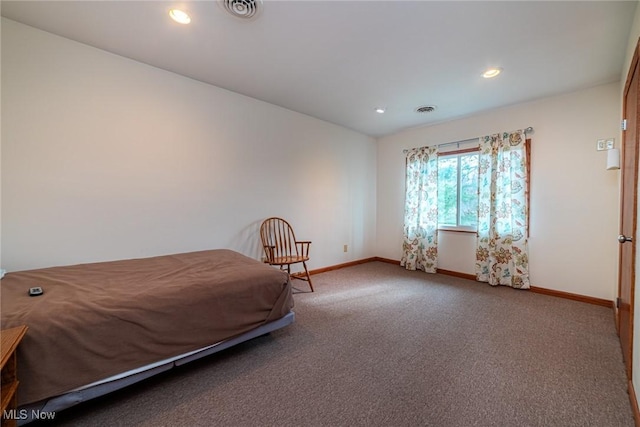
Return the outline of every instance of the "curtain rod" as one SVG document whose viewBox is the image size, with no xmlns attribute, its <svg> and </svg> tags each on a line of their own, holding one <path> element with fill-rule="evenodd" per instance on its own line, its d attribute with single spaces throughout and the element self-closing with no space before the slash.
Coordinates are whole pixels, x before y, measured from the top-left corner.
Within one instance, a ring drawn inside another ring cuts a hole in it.
<svg viewBox="0 0 640 427">
<path fill-rule="evenodd" d="M 451 145 L 464 143 L 469 142 L 475 141 L 479 138 L 473 138 L 469 139 L 450 142 L 439 144 L 436 145 L 440 147 Z M 533 127 L 528 127 L 524 130 L 524 134 L 533 132 Z M 405 149 L 404 148 L 403 153 L 407 154 L 406 153 L 411 150 Z"/>
</svg>

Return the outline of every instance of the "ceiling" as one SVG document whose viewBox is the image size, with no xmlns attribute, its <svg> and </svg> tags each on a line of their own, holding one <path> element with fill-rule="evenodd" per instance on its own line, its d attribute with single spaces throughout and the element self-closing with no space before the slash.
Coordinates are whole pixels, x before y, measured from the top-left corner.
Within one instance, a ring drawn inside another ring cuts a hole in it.
<svg viewBox="0 0 640 427">
<path fill-rule="evenodd" d="M 468 1 L 265 1 L 257 19 L 246 21 L 230 15 L 215 1 L 1 1 L 1 16 L 151 65 L 377 137 L 414 127 L 445 121 L 504 106 L 620 80 L 630 30 L 637 2 L 601 1 Z M 193 18 L 190 25 L 177 24 L 169 19 L 168 10 L 179 6 Z M 483 79 L 482 72 L 490 66 L 503 68 L 503 73 L 494 79 Z M 425 114 L 415 113 L 416 106 L 435 105 L 436 111 Z M 383 115 L 374 111 L 379 105 L 387 109 Z"/>
</svg>

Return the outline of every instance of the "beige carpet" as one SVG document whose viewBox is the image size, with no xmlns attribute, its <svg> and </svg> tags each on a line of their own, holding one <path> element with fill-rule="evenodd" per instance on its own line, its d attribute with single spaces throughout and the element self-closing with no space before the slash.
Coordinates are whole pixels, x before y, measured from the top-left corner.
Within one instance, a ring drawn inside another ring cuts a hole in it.
<svg viewBox="0 0 640 427">
<path fill-rule="evenodd" d="M 634 426 L 612 309 L 558 298 L 439 275 L 405 271 L 397 266 L 375 262 L 312 276 L 316 293 L 296 293 L 296 324 L 102 398 L 59 413 L 56 425 L 83 426 L 610 426 Z M 296 281 L 296 288 L 306 289 L 306 283 Z"/>
</svg>

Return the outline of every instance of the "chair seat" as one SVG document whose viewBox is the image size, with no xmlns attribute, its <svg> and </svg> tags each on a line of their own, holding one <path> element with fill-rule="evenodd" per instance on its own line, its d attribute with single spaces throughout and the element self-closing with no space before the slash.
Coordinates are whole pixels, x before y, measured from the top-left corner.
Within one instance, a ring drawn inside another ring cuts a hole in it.
<svg viewBox="0 0 640 427">
<path fill-rule="evenodd" d="M 269 264 L 274 265 L 284 265 L 297 263 L 301 262 L 305 262 L 309 260 L 309 257 L 301 256 L 285 256 L 281 257 L 277 257 Z"/>
</svg>

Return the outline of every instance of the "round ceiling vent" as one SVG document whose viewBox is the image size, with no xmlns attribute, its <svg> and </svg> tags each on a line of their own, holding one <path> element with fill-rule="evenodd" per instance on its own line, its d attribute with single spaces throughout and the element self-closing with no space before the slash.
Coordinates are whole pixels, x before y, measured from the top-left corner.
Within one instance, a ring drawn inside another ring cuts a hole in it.
<svg viewBox="0 0 640 427">
<path fill-rule="evenodd" d="M 428 113 L 433 112 L 436 108 L 436 106 L 420 106 L 415 109 L 415 112 L 420 113 Z"/>
<path fill-rule="evenodd" d="M 220 0 L 221 4 L 226 11 L 230 14 L 237 18 L 245 20 L 249 20 L 254 19 L 259 15 L 262 9 L 262 0 Z"/>
</svg>

